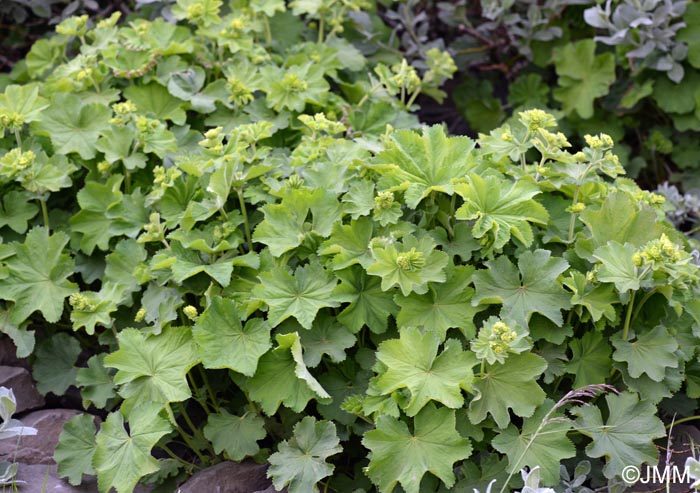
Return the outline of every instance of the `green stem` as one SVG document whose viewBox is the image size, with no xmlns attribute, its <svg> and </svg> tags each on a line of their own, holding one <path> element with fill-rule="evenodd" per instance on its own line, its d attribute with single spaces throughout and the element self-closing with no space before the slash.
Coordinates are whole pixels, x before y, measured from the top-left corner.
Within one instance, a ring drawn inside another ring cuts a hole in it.
<svg viewBox="0 0 700 493">
<path fill-rule="evenodd" d="M 198 366 L 200 373 L 208 394 L 211 400 L 211 404 L 218 413 L 220 410 L 216 396 L 211 386 L 206 372 L 202 366 Z"/>
<path fill-rule="evenodd" d="M 192 388 L 195 395 L 195 399 L 203 408 L 208 415 L 212 412 L 208 405 L 206 396 L 203 397 L 201 392 L 199 386 L 197 386 L 193 375 L 192 375 L 190 371 L 187 375 L 187 379 L 191 388 Z"/>
<path fill-rule="evenodd" d="M 671 426 L 675 426 L 684 423 L 696 420 L 700 420 L 700 416 L 695 415 L 695 416 L 686 417 L 678 420 L 676 420 L 672 423 L 668 425 L 665 426 L 668 430 Z"/>
<path fill-rule="evenodd" d="M 21 149 L 22 145 L 22 141 L 21 136 L 19 129 L 15 129 L 14 132 L 15 137 L 17 145 L 17 147 Z"/>
<path fill-rule="evenodd" d="M 125 193 L 129 195 L 131 188 L 131 174 L 129 170 L 125 168 Z"/>
<path fill-rule="evenodd" d="M 685 235 L 690 236 L 700 231 L 700 226 L 697 226 L 693 228 L 692 229 L 685 233 Z"/>
<path fill-rule="evenodd" d="M 481 360 L 480 373 L 480 378 L 483 378 L 485 374 L 485 370 L 486 360 L 484 359 Z"/>
<path fill-rule="evenodd" d="M 658 290 L 658 287 L 655 287 L 644 295 L 644 296 L 637 305 L 636 309 L 634 311 L 632 318 L 632 320 L 636 320 L 642 308 L 649 298 L 655 294 Z"/>
<path fill-rule="evenodd" d="M 188 462 L 176 455 L 166 444 L 160 444 L 156 446 L 164 451 L 170 457 L 183 465 L 187 467 L 193 467 L 201 469 L 195 465 Z"/>
<path fill-rule="evenodd" d="M 319 44 L 323 43 L 324 39 L 325 22 L 323 16 L 321 16 L 319 21 L 318 30 L 318 42 Z"/>
<path fill-rule="evenodd" d="M 206 443 L 208 450 L 214 458 L 216 454 L 209 441 L 203 436 L 201 432 L 194 424 L 186 410 L 186 406 L 181 402 L 179 406 L 180 408 L 181 414 L 185 420 L 185 421 L 192 432 L 194 436 Z"/>
<path fill-rule="evenodd" d="M 421 90 L 420 88 L 414 92 L 411 96 L 406 104 L 406 107 L 410 109 L 415 100 L 421 92 Z"/>
<path fill-rule="evenodd" d="M 265 33 L 265 38 L 267 46 L 272 44 L 272 38 L 270 25 L 267 16 L 263 15 L 263 22 Z"/>
<path fill-rule="evenodd" d="M 632 316 L 632 311 L 634 304 L 635 299 L 636 291 L 633 291 L 628 305 L 623 329 L 622 338 L 623 341 L 626 341 L 628 337 L 628 333 Z"/>
<path fill-rule="evenodd" d="M 50 230 L 50 228 L 48 212 L 45 199 L 39 199 L 39 200 L 41 207 L 44 224 L 47 230 Z"/>
<path fill-rule="evenodd" d="M 241 188 L 237 188 L 237 194 L 239 202 L 240 207 L 244 221 L 244 226 L 246 238 L 248 245 L 248 252 L 252 251 L 252 238 L 251 234 L 249 221 L 246 208 L 245 202 Z"/>
<path fill-rule="evenodd" d="M 575 222 L 577 215 L 574 211 L 573 213 L 572 211 L 570 219 L 568 236 L 568 240 L 570 243 L 573 239 L 575 226 Z M 578 204 L 578 199 L 580 187 L 577 184 L 574 194 L 573 198 L 572 205 Z"/>
</svg>

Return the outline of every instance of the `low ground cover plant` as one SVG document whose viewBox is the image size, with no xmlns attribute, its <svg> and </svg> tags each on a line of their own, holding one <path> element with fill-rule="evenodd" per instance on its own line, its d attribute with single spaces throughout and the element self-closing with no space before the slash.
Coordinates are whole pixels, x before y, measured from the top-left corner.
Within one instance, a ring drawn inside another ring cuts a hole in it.
<svg viewBox="0 0 700 493">
<path fill-rule="evenodd" d="M 697 351 L 700 340 L 697 257 L 684 235 L 665 219 L 669 206 L 663 196 L 643 190 L 626 177 L 609 134 L 584 134 L 582 146 L 572 146 L 552 115 L 539 109 L 524 111 L 477 140 L 447 134 L 443 126 L 421 126 L 409 111 L 420 94 L 441 98 L 440 85 L 456 70 L 450 56 L 436 48 L 418 70 L 393 54 L 348 41 L 361 35 L 352 13 L 368 7 L 362 2 L 318 2 L 179 0 L 171 9 L 179 24 L 157 20 L 73 17 L 58 25 L 56 35 L 37 44 L 4 84 L 0 99 L 0 238 L 0 330 L 14 340 L 20 356 L 30 356 L 40 391 L 60 396 L 76 386 L 84 408 L 105 417 L 98 431 L 90 415 L 75 417 L 65 428 L 55 455 L 60 473 L 77 485 L 85 474 L 97 474 L 100 492 L 131 492 L 140 480 L 168 493 L 192 472 L 223 460 L 267 460 L 274 487 L 292 492 L 429 491 L 506 491 L 523 486 L 521 468 L 538 468 L 530 482 L 547 488 L 572 480 L 559 469 L 561 461 L 592 463 L 587 486 L 618 488 L 624 466 L 657 463 L 655 440 L 665 438 L 665 418 L 694 419 L 700 387 Z M 579 466 L 571 477 L 587 476 Z"/>
</svg>

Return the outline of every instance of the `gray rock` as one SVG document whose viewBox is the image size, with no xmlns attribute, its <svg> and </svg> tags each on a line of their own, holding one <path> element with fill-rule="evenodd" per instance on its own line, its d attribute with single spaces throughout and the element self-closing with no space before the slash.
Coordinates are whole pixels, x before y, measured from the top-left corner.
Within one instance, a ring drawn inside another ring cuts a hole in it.
<svg viewBox="0 0 700 493">
<path fill-rule="evenodd" d="M 42 410 L 33 412 L 23 417 L 22 424 L 36 428 L 38 432 L 35 436 L 22 436 L 18 444 L 16 439 L 4 440 L 0 441 L 0 460 L 7 461 L 14 461 L 27 464 L 54 464 L 53 457 L 54 451 L 64 424 L 75 416 L 83 413 L 78 411 L 66 409 L 57 409 L 53 410 Z"/>
<path fill-rule="evenodd" d="M 0 385 L 12 389 L 17 401 L 17 407 L 16 412 L 19 413 L 28 410 L 39 408 L 45 406 L 45 401 L 42 395 L 38 391 L 32 379 L 30 372 L 25 368 L 9 366 L 0 366 Z"/>
<path fill-rule="evenodd" d="M 266 474 L 267 466 L 249 462 L 236 463 L 232 462 L 224 462 L 198 472 L 194 475 L 178 489 L 178 493 L 251 493 L 261 491 L 267 491 L 271 483 Z"/>
<path fill-rule="evenodd" d="M 72 486 L 65 480 L 58 476 L 55 465 L 43 465 L 39 464 L 31 465 L 20 463 L 18 468 L 17 479 L 27 483 L 17 483 L 18 493 L 94 493 L 98 492 L 96 477 L 91 477 L 84 478 L 83 483 L 78 486 Z M 134 491 L 134 493 L 146 493 L 150 490 L 139 485 Z"/>
<path fill-rule="evenodd" d="M 17 358 L 16 354 L 17 348 L 11 339 L 5 335 L 0 335 L 0 365 L 25 367 L 23 368 L 31 369 L 27 358 Z"/>
</svg>

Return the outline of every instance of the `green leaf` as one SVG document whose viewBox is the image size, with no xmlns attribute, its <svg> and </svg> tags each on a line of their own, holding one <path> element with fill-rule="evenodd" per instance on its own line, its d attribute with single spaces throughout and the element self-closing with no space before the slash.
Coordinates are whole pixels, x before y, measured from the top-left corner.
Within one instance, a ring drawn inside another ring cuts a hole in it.
<svg viewBox="0 0 700 493">
<path fill-rule="evenodd" d="M 528 417 L 532 416 L 536 408 L 544 402 L 545 394 L 535 380 L 547 369 L 547 363 L 543 358 L 531 353 L 524 354 L 510 355 L 503 364 L 497 363 L 488 367 L 488 370 L 483 377 L 476 379 L 473 385 L 477 395 L 471 402 L 469 408 L 469 418 L 472 423 L 477 424 L 483 421 L 489 413 L 500 429 L 505 429 L 510 422 L 509 407 L 517 416 Z"/>
<path fill-rule="evenodd" d="M 120 191 L 123 178 L 121 175 L 112 175 L 104 184 L 90 181 L 78 192 L 77 197 L 81 210 L 70 218 L 72 230 L 82 234 L 80 246 L 85 253 L 91 254 L 96 247 L 102 250 L 109 250 L 109 240 L 115 236 L 122 235 L 134 237 L 139 233 L 143 226 L 148 220 L 142 196 L 138 193 L 127 197 Z"/>
<path fill-rule="evenodd" d="M 152 262 L 152 269 L 157 270 L 164 268 L 169 268 L 172 273 L 172 279 L 176 282 L 180 284 L 186 280 L 203 272 L 216 281 L 223 287 L 228 286 L 233 272 L 233 263 L 229 260 L 221 260 L 210 263 L 204 260 L 198 252 L 192 249 L 186 248 L 178 241 L 173 240 L 170 244 L 170 248 L 162 251 L 153 257 Z M 212 260 L 210 256 L 207 260 Z"/>
<path fill-rule="evenodd" d="M 518 268 L 504 255 L 498 257 L 494 260 L 486 262 L 487 269 L 477 271 L 473 277 L 476 293 L 472 301 L 472 305 L 502 303 L 501 318 L 511 318 L 521 326 L 527 327 L 532 313 L 540 313 L 561 327 L 564 322 L 560 310 L 570 308 L 569 296 L 557 279 L 559 275 L 568 269 L 569 265 L 563 258 L 552 258 L 550 251 L 538 249 L 533 252 L 524 252 L 518 259 Z"/>
<path fill-rule="evenodd" d="M 46 109 L 49 105 L 47 100 L 39 96 L 39 84 L 13 85 L 6 86 L 3 94 L 0 94 L 0 115 L 7 115 L 12 117 L 20 126 L 35 121 L 40 121 L 46 114 Z"/>
<path fill-rule="evenodd" d="M 447 330 L 454 327 L 458 328 L 469 338 L 473 337 L 475 330 L 473 321 L 474 315 L 482 308 L 472 307 L 470 301 L 475 291 L 469 286 L 475 269 L 470 266 L 447 267 L 447 280 L 443 283 L 431 283 L 428 293 L 421 295 L 413 293 L 407 297 L 400 295 L 395 296 L 396 303 L 401 307 L 396 322 L 399 327 L 414 326 L 421 326 L 437 332 L 441 340 L 445 339 Z"/>
<path fill-rule="evenodd" d="M 467 183 L 462 183 L 455 186 L 455 191 L 464 199 L 464 203 L 455 213 L 456 219 L 469 220 L 476 220 L 473 227 L 472 234 L 477 239 L 483 238 L 489 232 L 493 237 L 493 249 L 499 250 L 511 240 L 511 234 L 526 246 L 530 246 L 534 238 L 532 228 L 529 223 L 547 224 L 549 217 L 546 209 L 531 198 L 541 192 L 537 185 L 524 181 L 517 181 L 513 183 L 493 176 L 482 177 L 476 174 L 467 175 Z"/>
<path fill-rule="evenodd" d="M 335 194 L 321 189 L 312 192 L 307 189 L 292 190 L 279 204 L 266 204 L 261 209 L 266 217 L 257 227 L 253 236 L 254 241 L 260 242 L 268 246 L 273 256 L 277 257 L 302 244 L 306 234 L 313 231 L 324 237 L 330 235 L 333 225 L 339 221 L 341 213 L 339 204 Z M 306 220 L 311 211 L 312 221 L 309 228 Z"/>
<path fill-rule="evenodd" d="M 463 351 L 460 341 L 451 339 L 446 342 L 443 350 L 438 357 L 440 339 L 436 334 L 428 331 L 423 334 L 415 327 L 401 329 L 400 339 L 387 340 L 379 345 L 376 356 L 383 365 L 379 374 L 373 381 L 373 386 L 381 395 L 388 395 L 398 390 L 406 388 L 410 393 L 410 397 L 402 406 L 408 416 L 414 416 L 431 400 L 437 401 L 450 408 L 457 409 L 465 403 L 461 390 L 470 391 L 474 376 L 471 368 L 478 362 L 472 353 Z"/>
<path fill-rule="evenodd" d="M 310 263 L 309 265 L 298 267 L 293 276 L 283 269 L 277 269 L 272 272 L 264 272 L 259 277 L 261 283 L 254 288 L 252 293 L 254 297 L 266 303 L 269 307 L 268 320 L 273 327 L 291 316 L 295 317 L 305 329 L 310 329 L 318 311 L 324 307 L 336 307 L 340 304 L 337 296 L 332 293 L 337 281 L 317 263 Z"/>
<path fill-rule="evenodd" d="M 390 416 L 382 415 L 377 418 L 376 429 L 366 432 L 361 443 L 370 450 L 369 458 L 370 462 L 365 471 L 382 493 L 391 493 L 398 482 L 407 493 L 419 493 L 421 480 L 427 471 L 436 476 L 449 488 L 455 484 L 453 464 L 470 456 L 472 449 L 469 440 L 462 438 L 456 430 L 455 412 L 446 408 L 437 408 L 432 404 L 428 404 L 414 419 L 414 429 L 412 433 L 404 422 Z"/>
<path fill-rule="evenodd" d="M 349 224 L 345 225 L 340 222 L 335 223 L 330 238 L 321 246 L 320 255 L 333 255 L 332 266 L 334 270 L 338 270 L 345 269 L 355 264 L 359 264 L 366 269 L 373 261 L 369 245 L 374 231 L 373 222 L 368 218 L 362 217 L 356 220 L 352 220 Z"/>
<path fill-rule="evenodd" d="M 379 153 L 371 166 L 383 175 L 379 182 L 379 189 L 406 186 L 405 199 L 408 206 L 415 209 L 421 200 L 428 196 L 431 192 L 441 192 L 450 195 L 454 193 L 453 180 L 464 176 L 475 164 L 473 153 L 475 142 L 467 137 L 447 137 L 443 126 L 436 125 L 428 127 L 424 127 L 421 134 L 408 130 L 400 130 L 391 134 L 391 138 L 383 151 Z"/>
<path fill-rule="evenodd" d="M 146 116 L 160 120 L 169 120 L 178 125 L 184 124 L 186 120 L 186 112 L 181 108 L 182 100 L 171 96 L 167 89 L 155 81 L 143 86 L 129 86 L 124 91 L 124 96 L 136 105 L 137 112 Z"/>
<path fill-rule="evenodd" d="M 334 294 L 341 301 L 350 303 L 338 316 L 338 320 L 354 333 L 359 332 L 365 325 L 374 333 L 380 334 L 386 332 L 388 325 L 388 317 L 397 313 L 398 308 L 393 299 L 393 293 L 381 290 L 380 281 L 377 277 L 367 275 L 365 271 L 357 265 L 349 269 L 336 272 L 336 276 L 342 281 L 335 289 Z"/>
<path fill-rule="evenodd" d="M 612 365 L 611 360 L 611 354 L 612 350 L 608 341 L 600 332 L 594 331 L 588 331 L 579 339 L 573 339 L 568 343 L 572 353 L 572 358 L 566 365 L 566 372 L 575 375 L 575 380 L 573 386 L 574 389 L 580 388 L 587 385 L 605 383 L 609 377 Z"/>
<path fill-rule="evenodd" d="M 32 219 L 37 213 L 39 209 L 36 204 L 32 203 L 29 194 L 16 191 L 10 191 L 4 194 L 0 208 L 0 228 L 7 226 L 19 234 L 24 234 L 28 227 L 28 221 Z"/>
<path fill-rule="evenodd" d="M 111 413 L 102 425 L 96 437 L 96 447 L 93 462 L 98 478 L 98 486 L 100 493 L 108 493 L 113 486 L 118 493 L 131 493 L 138 482 L 143 476 L 157 472 L 159 468 L 158 462 L 151 454 L 151 450 L 162 437 L 170 432 L 172 428 L 168 420 L 160 414 L 161 405 L 147 402 L 131 410 L 129 416 L 129 433 L 124 426 L 124 420 L 120 412 Z"/>
<path fill-rule="evenodd" d="M 161 404 L 184 401 L 192 396 L 186 378 L 187 372 L 199 362 L 189 329 L 181 327 L 170 327 L 163 329 L 161 334 L 148 337 L 140 330 L 128 328 L 118 334 L 119 349 L 108 355 L 104 362 L 105 366 L 118 369 L 113 382 L 120 386 L 119 394 L 127 400 L 122 407 L 130 408 L 141 402 L 151 402 Z"/>
<path fill-rule="evenodd" d="M 640 247 L 652 240 L 659 238 L 664 229 L 658 220 L 656 211 L 649 207 L 641 206 L 625 192 L 615 192 L 608 195 L 599 209 L 587 208 L 580 216 L 590 233 L 590 238 L 579 237 L 576 243 L 576 253 L 584 259 L 593 260 L 592 254 L 595 250 L 611 241 L 614 241 L 621 244 L 630 243 L 636 247 Z"/>
<path fill-rule="evenodd" d="M 259 358 L 268 351 L 271 346 L 270 339 L 270 326 L 265 320 L 254 318 L 247 321 L 244 327 L 241 321 L 237 303 L 233 300 L 216 296 L 212 300 L 210 305 L 198 319 L 193 329 L 193 338 L 197 345 L 200 359 L 205 368 L 228 368 L 248 376 L 253 376 L 257 367 Z"/>
<path fill-rule="evenodd" d="M 394 243 L 386 243 L 382 246 L 372 246 L 372 252 L 375 262 L 367 269 L 367 273 L 382 278 L 381 289 L 386 291 L 398 285 L 403 295 L 407 296 L 412 292 L 424 295 L 428 290 L 428 282 L 443 282 L 447 279 L 444 270 L 449 260 L 447 254 L 435 248 L 435 242 L 429 237 L 424 237 L 418 240 L 412 234 L 404 237 L 398 249 Z"/>
<path fill-rule="evenodd" d="M 679 363 L 678 358 L 675 352 L 678 348 L 678 343 L 665 327 L 658 326 L 650 331 L 638 335 L 636 339 L 632 342 L 614 338 L 612 342 L 616 349 L 612 356 L 613 360 L 627 363 L 627 369 L 631 377 L 637 378 L 644 374 L 656 382 L 661 382 L 665 377 L 666 368 L 677 368 Z"/>
<path fill-rule="evenodd" d="M 294 426 L 292 439 L 283 441 L 279 444 L 278 451 L 270 456 L 269 461 L 268 477 L 272 478 L 275 489 L 281 491 L 285 486 L 290 493 L 318 493 L 317 482 L 333 473 L 334 466 L 327 463 L 326 459 L 343 451 L 336 433 L 336 427 L 332 422 L 324 421 L 317 422 L 314 417 L 306 416 Z"/>
<path fill-rule="evenodd" d="M 543 420 L 554 404 L 550 399 L 540 406 L 533 416 L 524 420 L 521 431 L 512 423 L 504 430 L 500 431 L 491 443 L 494 448 L 508 457 L 508 472 L 516 473 L 526 467 L 530 469 L 539 466 L 544 487 L 558 484 L 560 477 L 560 465 L 562 460 L 576 456 L 576 448 L 566 436 L 571 429 L 573 423 L 569 420 L 556 413 L 549 416 L 547 422 L 543 424 Z"/>
<path fill-rule="evenodd" d="M 636 250 L 635 246 L 629 243 L 622 244 L 612 241 L 598 248 L 593 253 L 593 257 L 601 263 L 597 276 L 598 280 L 602 282 L 606 282 L 614 284 L 619 293 L 623 293 L 629 290 L 636 291 L 640 289 L 640 277 L 637 266 L 634 263 L 633 258 Z"/>
<path fill-rule="evenodd" d="M 308 102 L 319 104 L 329 92 L 329 85 L 323 76 L 323 68 L 321 64 L 309 62 L 308 63 L 287 68 L 278 68 L 271 65 L 264 66 L 260 71 L 264 84 L 263 90 L 267 93 L 267 102 L 269 107 L 279 112 L 285 109 L 292 111 L 302 112 Z"/>
<path fill-rule="evenodd" d="M 44 396 L 50 392 L 58 396 L 63 395 L 70 386 L 75 384 L 77 372 L 75 364 L 81 351 L 80 343 L 74 338 L 65 333 L 58 333 L 43 341 L 38 345 L 35 352 L 36 360 L 33 366 L 33 376 L 37 383 L 37 388 Z"/>
<path fill-rule="evenodd" d="M 304 361 L 307 366 L 313 368 L 319 365 L 323 355 L 328 355 L 330 359 L 333 363 L 340 363 L 346 359 L 345 350 L 351 348 L 355 345 L 356 339 L 352 332 L 349 329 L 337 322 L 336 318 L 326 315 L 322 315 L 315 320 L 312 326 L 311 330 L 305 330 L 300 333 L 301 343 L 304 349 Z"/>
<path fill-rule="evenodd" d="M 571 300 L 572 305 L 579 305 L 585 307 L 590 314 L 593 321 L 598 322 L 603 316 L 612 323 L 616 317 L 616 312 L 613 305 L 619 302 L 619 297 L 615 290 L 614 286 L 610 284 L 597 284 L 589 283 L 586 279 L 586 275 L 578 271 L 572 270 L 568 278 L 563 279 L 563 284 L 569 288 L 573 293 Z"/>
<path fill-rule="evenodd" d="M 300 341 L 297 333 L 276 335 L 278 347 L 262 356 L 258 363 L 258 367 L 255 374 L 246 384 L 250 398 L 259 403 L 263 411 L 269 416 L 274 415 L 282 403 L 294 411 L 301 412 L 312 397 L 322 401 L 331 397 L 309 372 L 304 363 Z"/>
<path fill-rule="evenodd" d="M 220 454 L 224 451 L 232 461 L 241 461 L 246 457 L 255 455 L 260 450 L 257 441 L 262 440 L 266 435 L 263 418 L 251 413 L 247 413 L 242 416 L 233 415 L 224 410 L 220 412 L 211 414 L 207 417 L 207 423 L 203 429 L 204 437 L 211 441 L 216 453 Z"/>
<path fill-rule="evenodd" d="M 76 379 L 76 385 L 82 387 L 81 392 L 83 402 L 83 406 L 86 410 L 92 403 L 98 408 L 105 408 L 109 399 L 116 397 L 115 388 L 113 381 L 113 372 L 104 367 L 104 363 L 105 353 L 92 356 L 87 362 L 87 368 L 78 368 Z"/>
<path fill-rule="evenodd" d="M 11 309 L 0 310 L 0 332 L 8 336 L 16 347 L 16 356 L 19 358 L 25 358 L 29 356 L 33 353 L 35 345 L 35 332 L 27 330 L 27 322 L 17 325 L 11 321 Z"/>
<path fill-rule="evenodd" d="M 609 412 L 607 420 L 603 420 L 600 409 L 595 406 L 582 406 L 572 409 L 571 413 L 578 417 L 576 425 L 579 432 L 591 438 L 592 442 L 586 448 L 587 455 L 592 458 L 607 457 L 606 464 L 603 470 L 605 477 L 610 479 L 620 474 L 626 466 L 639 466 L 644 463 L 656 466 L 658 459 L 658 451 L 653 440 L 667 436 L 663 422 L 655 416 L 656 408 L 651 402 L 640 401 L 635 393 L 626 392 L 619 395 L 608 394 L 605 398 Z"/>
<path fill-rule="evenodd" d="M 68 478 L 70 484 L 76 486 L 81 484 L 83 475 L 94 475 L 95 473 L 92 462 L 96 447 L 95 441 L 96 427 L 93 416 L 88 414 L 78 414 L 65 424 L 61 433 L 53 456 L 58 466 L 58 472 L 59 476 Z"/>
<path fill-rule="evenodd" d="M 679 30 L 676 36 L 676 41 L 688 44 L 688 53 L 687 57 L 689 64 L 696 68 L 700 68 L 700 5 L 693 3 L 689 3 L 683 16 L 684 27 Z"/>
<path fill-rule="evenodd" d="M 70 239 L 63 231 L 50 235 L 47 229 L 42 227 L 35 227 L 26 235 L 24 243 L 11 243 L 15 254 L 4 261 L 10 273 L 8 277 L 0 280 L 0 299 L 15 301 L 11 317 L 12 323 L 19 325 L 35 311 L 40 311 L 47 322 L 53 323 L 59 320 L 63 312 L 64 298 L 77 291 L 77 285 L 67 280 L 74 272 L 72 259 L 62 251 Z"/>
<path fill-rule="evenodd" d="M 42 120 L 34 125 L 37 132 L 49 136 L 56 153 L 67 154 L 74 152 L 78 153 L 84 160 L 95 158 L 96 148 L 95 144 L 101 132 L 109 127 L 109 121 L 112 115 L 111 110 L 105 106 L 95 103 L 83 105 L 78 95 L 56 95 L 49 108 L 43 112 Z"/>
<path fill-rule="evenodd" d="M 595 56 L 596 42 L 592 39 L 586 39 L 578 42 L 566 44 L 562 48 L 555 50 L 553 59 L 557 73 L 559 87 L 554 90 L 553 94 L 555 99 L 562 103 L 564 112 L 569 115 L 575 110 L 583 120 L 593 117 L 593 104 L 595 99 L 608 94 L 610 85 L 615 81 L 615 58 L 613 53 L 606 53 Z"/>
</svg>

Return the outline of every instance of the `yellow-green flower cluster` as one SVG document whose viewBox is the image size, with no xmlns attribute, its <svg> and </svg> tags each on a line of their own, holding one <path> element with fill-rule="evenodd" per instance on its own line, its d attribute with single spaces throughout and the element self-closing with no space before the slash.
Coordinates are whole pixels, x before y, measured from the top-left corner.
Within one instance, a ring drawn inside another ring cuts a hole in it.
<svg viewBox="0 0 700 493">
<path fill-rule="evenodd" d="M 16 131 L 21 130 L 23 126 L 26 122 L 24 116 L 18 112 L 0 111 L 0 126 L 4 127 L 11 131 Z"/>
<path fill-rule="evenodd" d="M 87 30 L 88 15 L 84 15 L 80 16 L 74 16 L 66 19 L 56 26 L 56 31 L 59 34 L 74 36 L 84 36 Z"/>
<path fill-rule="evenodd" d="M 389 191 L 383 191 L 378 193 L 374 200 L 376 208 L 382 210 L 390 209 L 394 203 L 394 196 L 393 192 Z"/>
<path fill-rule="evenodd" d="M 608 135 L 603 133 L 598 134 L 600 135 L 594 136 L 587 134 L 584 137 L 586 144 L 592 149 L 601 151 L 612 148 L 614 146 L 614 142 L 612 138 Z"/>
<path fill-rule="evenodd" d="M 425 256 L 422 252 L 418 251 L 413 246 L 409 251 L 399 254 L 396 260 L 396 264 L 401 270 L 413 272 L 420 270 L 425 264 Z"/>
<path fill-rule="evenodd" d="M 328 119 L 324 113 L 316 113 L 313 117 L 309 115 L 300 115 L 298 118 L 301 122 L 314 132 L 323 132 L 330 135 L 335 135 L 346 131 L 346 127 L 341 123 Z"/>
<path fill-rule="evenodd" d="M 80 293 L 74 293 L 69 296 L 69 302 L 72 308 L 76 311 L 88 313 L 94 312 L 97 308 L 96 304 L 88 299 L 84 294 Z"/>
<path fill-rule="evenodd" d="M 30 168 L 35 163 L 36 157 L 35 153 L 31 151 L 23 151 L 19 148 L 15 148 L 6 153 L 0 160 L 0 176 L 8 180 L 12 180 L 18 176 L 21 173 Z"/>
<path fill-rule="evenodd" d="M 197 308 L 191 305 L 188 305 L 183 308 L 183 312 L 187 318 L 193 321 L 195 321 L 198 317 L 198 312 Z"/>
<path fill-rule="evenodd" d="M 517 333 L 502 321 L 497 321 L 492 327 L 492 332 L 488 339 L 490 347 L 497 355 L 505 352 L 508 350 L 509 346 L 517 337 Z"/>
<path fill-rule="evenodd" d="M 683 257 L 681 248 L 675 244 L 668 238 L 666 234 L 662 234 L 660 238 L 649 242 L 638 252 L 633 255 L 633 262 L 638 266 L 646 264 L 650 264 L 655 268 L 667 263 L 673 263 L 681 261 Z"/>
<path fill-rule="evenodd" d="M 544 128 L 551 127 L 555 127 L 557 124 L 554 116 L 540 109 L 526 110 L 528 111 L 519 112 L 519 120 L 527 129 L 528 133 L 533 134 Z"/>
</svg>

